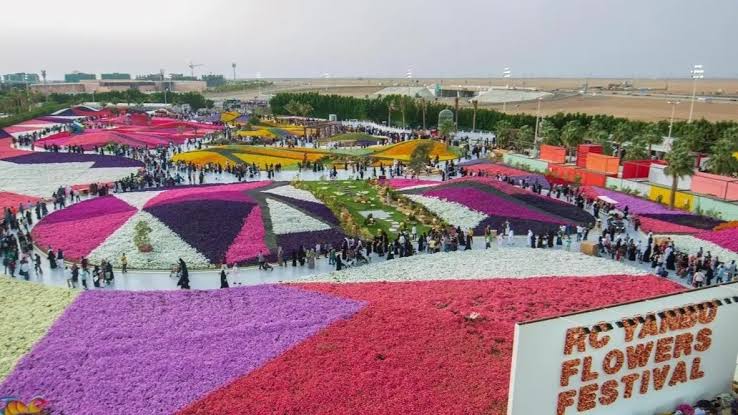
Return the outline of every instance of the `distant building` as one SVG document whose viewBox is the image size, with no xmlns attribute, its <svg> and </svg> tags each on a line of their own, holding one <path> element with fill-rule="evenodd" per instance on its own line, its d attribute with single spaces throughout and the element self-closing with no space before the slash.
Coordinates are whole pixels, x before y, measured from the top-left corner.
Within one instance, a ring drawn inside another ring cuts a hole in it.
<svg viewBox="0 0 738 415">
<path fill-rule="evenodd" d="M 80 82 L 52 83 L 43 84 L 39 83 L 30 85 L 30 90 L 45 94 L 51 94 L 55 93 L 64 94 L 96 93 L 118 91 L 126 91 L 130 89 L 135 89 L 145 93 L 160 92 L 166 90 L 172 92 L 201 92 L 206 90 L 206 81 L 174 81 L 166 80 L 162 81 L 158 80 L 151 81 L 138 79 L 134 80 L 100 80 L 84 80 Z"/>
<path fill-rule="evenodd" d="M 65 74 L 64 78 L 66 83 L 77 83 L 84 80 L 96 80 L 97 78 L 95 74 L 90 74 L 77 71 L 67 74 Z"/>
<path fill-rule="evenodd" d="M 212 88 L 220 86 L 225 85 L 226 81 L 224 76 L 222 75 L 215 75 L 211 74 L 209 75 L 202 75 L 201 77 L 203 81 L 205 81 L 208 88 Z"/>
<path fill-rule="evenodd" d="M 197 79 L 196 77 L 190 76 L 186 76 L 182 74 L 175 73 L 171 73 L 170 75 L 170 79 L 174 81 L 196 81 Z"/>
<path fill-rule="evenodd" d="M 105 73 L 101 74 L 100 79 L 103 80 L 131 80 L 131 75 L 126 73 L 120 73 L 114 72 L 116 73 Z"/>
<path fill-rule="evenodd" d="M 159 81 L 161 81 L 163 77 L 163 73 L 155 73 L 153 74 L 141 75 L 137 75 L 135 79 L 138 80 Z"/>
<path fill-rule="evenodd" d="M 34 73 L 25 73 L 21 72 L 17 73 L 3 75 L 2 80 L 3 84 L 14 85 L 23 85 L 30 84 L 39 83 L 40 81 L 39 75 Z"/>
</svg>

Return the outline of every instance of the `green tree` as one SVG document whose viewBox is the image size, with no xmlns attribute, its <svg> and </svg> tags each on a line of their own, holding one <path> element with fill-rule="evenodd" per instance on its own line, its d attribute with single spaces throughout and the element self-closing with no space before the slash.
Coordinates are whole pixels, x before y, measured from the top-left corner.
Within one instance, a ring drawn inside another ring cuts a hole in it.
<svg viewBox="0 0 738 415">
<path fill-rule="evenodd" d="M 539 131 L 539 136 L 543 138 L 543 143 L 550 145 L 557 145 L 561 144 L 560 135 L 560 131 L 551 120 L 544 119 L 541 123 Z"/>
<path fill-rule="evenodd" d="M 498 122 L 495 128 L 496 142 L 497 146 L 503 148 L 508 149 L 512 148 L 514 144 L 515 134 L 514 128 L 510 122 L 506 120 L 503 120 Z"/>
<path fill-rule="evenodd" d="M 567 122 L 561 132 L 561 141 L 567 150 L 567 156 L 580 144 L 583 142 L 585 131 L 581 124 L 575 120 Z"/>
<path fill-rule="evenodd" d="M 627 160 L 642 160 L 647 158 L 649 150 L 647 141 L 645 135 L 640 134 L 633 137 L 629 142 L 626 148 L 624 159 Z"/>
<path fill-rule="evenodd" d="M 724 131 L 722 135 L 712 147 L 711 155 L 707 163 L 707 168 L 712 172 L 716 174 L 727 175 L 733 175 L 738 174 L 738 159 L 736 159 L 735 153 L 738 152 L 738 127 L 734 127 Z"/>
<path fill-rule="evenodd" d="M 428 164 L 433 146 L 433 143 L 429 141 L 420 144 L 415 148 L 411 154 L 410 159 L 408 165 L 409 169 L 417 175 L 421 174 L 425 169 Z"/>
<path fill-rule="evenodd" d="M 650 124 L 644 128 L 641 134 L 645 142 L 648 147 L 648 156 L 647 158 L 651 158 L 652 148 L 653 145 L 661 144 L 663 141 L 663 137 L 661 133 L 657 124 Z"/>
<path fill-rule="evenodd" d="M 515 142 L 515 147 L 517 151 L 521 151 L 525 149 L 529 149 L 533 147 L 534 143 L 534 128 L 528 125 L 524 125 L 517 130 L 517 136 Z"/>
<path fill-rule="evenodd" d="M 450 135 L 455 129 L 454 123 L 450 120 L 445 120 L 438 128 L 438 132 L 440 136 L 446 138 L 450 137 Z"/>
<path fill-rule="evenodd" d="M 673 144 L 671 151 L 667 154 L 666 159 L 668 164 L 665 170 L 665 173 L 672 176 L 672 182 L 669 205 L 673 210 L 675 203 L 676 194 L 678 187 L 678 180 L 686 176 L 693 176 L 695 160 L 690 151 L 688 142 L 683 139 L 676 139 Z"/>
<path fill-rule="evenodd" d="M 632 139 L 634 135 L 633 126 L 628 122 L 620 122 L 613 131 L 611 138 L 615 144 L 619 153 L 624 143 Z"/>
</svg>

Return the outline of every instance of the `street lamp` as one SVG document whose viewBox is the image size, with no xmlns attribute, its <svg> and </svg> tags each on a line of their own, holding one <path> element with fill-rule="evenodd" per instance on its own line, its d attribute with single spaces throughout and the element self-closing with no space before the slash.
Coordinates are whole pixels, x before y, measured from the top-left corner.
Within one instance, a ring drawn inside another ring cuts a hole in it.
<svg viewBox="0 0 738 415">
<path fill-rule="evenodd" d="M 678 101 L 668 101 L 668 104 L 672 105 L 672 108 L 670 120 L 668 134 L 668 138 L 671 139 L 672 137 L 672 133 L 673 125 L 675 114 L 676 105 L 678 105 L 682 102 Z"/>
<path fill-rule="evenodd" d="M 169 87 L 165 87 L 163 93 L 164 91 L 164 103 L 166 106 L 167 102 L 167 92 L 169 91 Z"/>
<path fill-rule="evenodd" d="M 539 144 L 538 143 L 539 137 L 540 115 L 542 97 L 539 97 L 537 101 L 536 123 L 535 127 L 534 138 L 534 146 L 536 150 L 536 156 L 537 156 Z"/>
<path fill-rule="evenodd" d="M 693 88 L 691 101 L 689 115 L 688 119 L 688 123 L 692 123 L 694 105 L 696 97 L 697 79 L 704 79 L 704 72 L 703 65 L 699 64 L 696 64 L 691 71 L 691 75 L 693 80 Z"/>
<path fill-rule="evenodd" d="M 503 78 L 508 80 L 511 76 L 511 71 L 509 67 L 505 67 L 503 71 Z M 506 98 L 503 98 L 503 107 L 502 111 L 505 112 L 506 110 Z M 506 89 L 509 89 L 509 85 L 506 80 Z"/>
</svg>

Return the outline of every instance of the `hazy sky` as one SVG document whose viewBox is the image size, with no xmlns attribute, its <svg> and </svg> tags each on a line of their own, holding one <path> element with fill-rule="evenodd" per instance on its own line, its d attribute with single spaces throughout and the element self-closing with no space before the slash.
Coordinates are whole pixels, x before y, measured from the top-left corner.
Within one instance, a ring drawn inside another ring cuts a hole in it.
<svg viewBox="0 0 738 415">
<path fill-rule="evenodd" d="M 686 77 L 692 64 L 704 64 L 707 77 L 738 77 L 738 0 L 395 0 L 199 0 L 135 0 L 113 1 L 87 0 L 37 0 L 29 1 L 3 1 L 0 29 L 0 73 L 47 70 L 49 79 L 59 79 L 72 70 L 97 73 L 118 71 L 139 74 L 159 71 L 188 73 L 187 62 L 204 63 L 196 73 L 222 73 L 232 77 L 231 62 L 237 62 L 238 77 L 318 77 L 327 72 L 333 77 L 352 76 L 402 77 L 410 67 L 415 77 L 500 76 L 505 66 L 511 67 L 514 76 L 567 76 Z"/>
</svg>

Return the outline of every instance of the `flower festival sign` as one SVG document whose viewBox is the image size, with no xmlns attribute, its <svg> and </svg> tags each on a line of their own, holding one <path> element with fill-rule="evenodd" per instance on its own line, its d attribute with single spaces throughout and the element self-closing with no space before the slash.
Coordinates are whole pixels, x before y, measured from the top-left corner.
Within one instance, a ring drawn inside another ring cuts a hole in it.
<svg viewBox="0 0 738 415">
<path fill-rule="evenodd" d="M 552 414 L 561 415 L 586 414 L 610 415 L 658 413 L 673 408 L 679 403 L 696 401 L 729 390 L 735 372 L 738 353 L 738 335 L 735 330 L 735 323 L 738 319 L 738 283 L 731 283 L 588 311 L 516 324 L 508 406 L 508 415 Z"/>
</svg>

